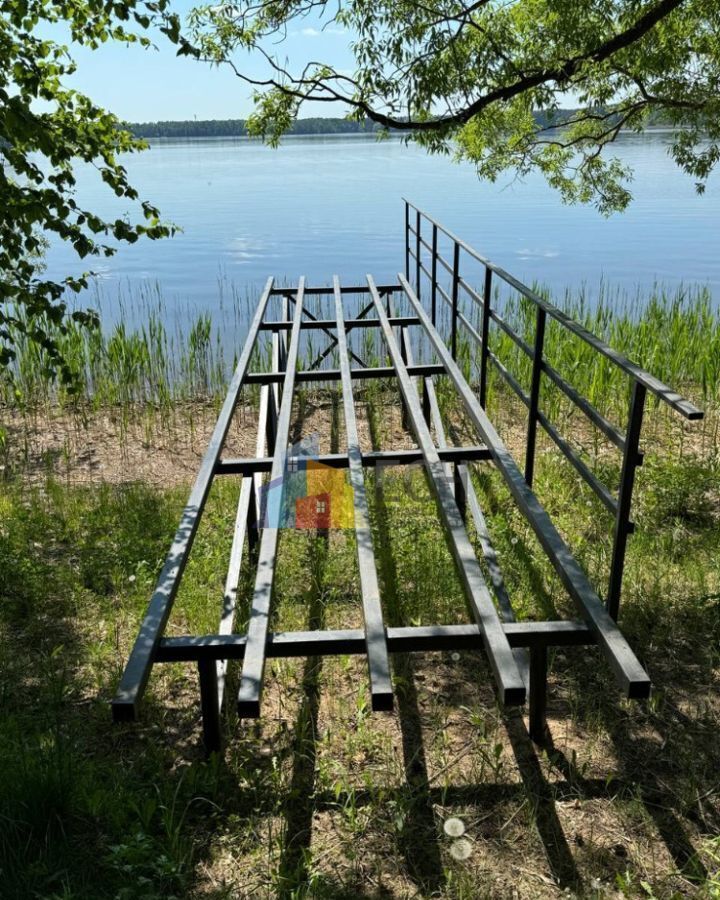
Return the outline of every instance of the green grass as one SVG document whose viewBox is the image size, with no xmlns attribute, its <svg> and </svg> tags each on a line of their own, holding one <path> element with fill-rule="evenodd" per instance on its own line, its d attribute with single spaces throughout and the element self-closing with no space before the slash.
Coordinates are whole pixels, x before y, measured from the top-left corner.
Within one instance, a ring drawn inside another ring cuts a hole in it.
<svg viewBox="0 0 720 900">
<path fill-rule="evenodd" d="M 572 648 L 551 654 L 549 719 L 555 747 L 534 757 L 515 714 L 497 708 L 486 663 L 474 653 L 393 656 L 397 711 L 392 715 L 371 713 L 363 657 L 269 660 L 263 718 L 256 725 L 227 718 L 225 758 L 205 761 L 202 750 L 196 673 L 190 665 L 156 666 L 139 723 L 113 727 L 108 706 L 187 495 L 187 485 L 161 489 L 140 483 L 81 485 L 49 478 L 27 482 L 20 464 L 3 469 L 0 499 L 0 898 L 30 898 L 397 898 L 562 897 L 657 897 L 720 897 L 720 797 L 718 793 L 720 705 L 720 465 L 713 394 L 693 377 L 692 363 L 680 380 L 693 396 L 711 402 L 709 423 L 681 432 L 659 408 L 648 411 L 646 463 L 639 472 L 635 508 L 638 527 L 629 547 L 622 611 L 622 628 L 652 675 L 656 693 L 647 705 L 624 702 L 598 652 Z M 397 625 L 469 620 L 423 474 L 415 469 L 367 479 L 386 621 Z M 282 533 L 272 627 L 279 629 L 354 627 L 362 623 L 353 533 L 333 533 L 327 542 L 311 533 Z M 473 473 L 515 608 L 528 619 L 573 614 L 568 598 L 496 474 L 478 466 Z M 228 476 L 215 483 L 168 628 L 170 634 L 215 632 L 240 480 Z M 610 524 L 607 516 L 556 453 L 538 453 L 536 490 L 600 591 L 607 579 Z M 398 396 L 374 381 L 365 393 L 372 443 L 386 442 L 387 408 Z M 517 412 L 495 383 L 490 407 L 518 454 Z M 580 431 L 587 458 L 612 482 L 620 462 Z M 466 861 L 454 858 L 455 842 L 442 831 L 447 817 L 462 818 L 472 853 Z M 236 629 L 246 625 L 252 570 L 245 564 Z M 578 433 L 579 422 L 558 403 L 552 410 L 566 429 Z M 644 340 L 629 331 L 625 347 L 642 363 Z M 610 411 L 620 412 L 624 394 L 611 395 Z M 454 415 L 449 392 L 438 388 L 447 413 Z M 229 698 L 237 688 L 238 666 L 231 666 Z M 588 387 L 586 370 L 579 366 L 574 383 Z M 469 345 L 462 345 L 468 370 L 474 363 Z M 171 420 L 180 394 L 167 400 Z"/>
</svg>

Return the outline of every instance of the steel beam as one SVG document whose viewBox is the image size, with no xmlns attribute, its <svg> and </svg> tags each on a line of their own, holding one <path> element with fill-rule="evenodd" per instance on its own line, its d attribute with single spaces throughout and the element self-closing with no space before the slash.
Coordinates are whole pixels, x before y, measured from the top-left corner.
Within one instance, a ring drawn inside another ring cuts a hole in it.
<svg viewBox="0 0 720 900">
<path fill-rule="evenodd" d="M 371 276 L 367 276 L 368 284 L 376 306 L 376 312 L 382 323 L 382 330 L 397 376 L 401 392 L 406 404 L 413 431 L 423 454 L 428 479 L 437 500 L 442 522 L 448 536 L 449 545 L 474 616 L 483 634 L 488 659 L 496 681 L 501 701 L 505 704 L 522 704 L 525 700 L 525 687 L 491 598 L 451 488 L 446 479 L 442 462 L 433 443 L 429 429 L 423 417 L 418 394 L 413 385 Z"/>
<path fill-rule="evenodd" d="M 342 655 L 364 655 L 367 651 L 364 629 L 340 629 L 334 630 L 268 633 L 266 651 L 267 658 L 285 658 Z M 388 627 L 387 632 L 387 645 L 389 653 L 430 652 L 463 650 L 484 651 L 484 638 L 477 624 L 451 625 Z M 157 650 L 155 663 L 189 662 L 204 659 L 243 659 L 246 649 L 247 637 L 235 634 L 227 635 L 211 634 L 196 636 L 180 636 L 163 639 Z M 596 641 L 591 631 L 583 623 L 568 621 L 502 623 L 502 628 L 511 648 L 520 648 L 593 645 Z"/>
<path fill-rule="evenodd" d="M 229 387 L 228 392 L 169 552 L 166 559 L 112 704 L 113 717 L 116 721 L 134 719 L 145 689 L 152 665 L 153 656 L 168 620 L 200 521 L 214 475 L 216 466 L 229 429 L 241 389 L 245 383 L 250 360 L 274 282 L 271 277 L 266 284 L 248 332 L 248 336 Z"/>
<path fill-rule="evenodd" d="M 358 436 L 347 342 L 339 279 L 334 277 L 335 307 L 339 358 L 342 377 L 342 392 L 350 476 L 353 495 L 355 533 L 365 629 L 372 709 L 377 710 L 390 710 L 393 706 L 393 695 L 383 617 L 363 470 L 363 459 Z"/>
<path fill-rule="evenodd" d="M 422 320 L 422 325 L 454 385 L 480 437 L 492 452 L 494 460 L 517 504 L 531 526 L 557 573 L 585 619 L 597 636 L 598 642 L 619 683 L 628 697 L 643 698 L 650 695 L 650 680 L 625 638 L 620 631 L 533 492 L 527 485 L 517 465 L 472 391 L 404 276 L 399 276 L 410 304 Z"/>
<path fill-rule="evenodd" d="M 404 450 L 373 451 L 362 454 L 362 467 L 368 467 L 410 465 L 423 461 L 422 451 L 414 449 Z M 240 458 L 219 460 L 216 466 L 216 474 L 239 474 L 244 475 L 256 472 L 271 472 L 274 457 L 246 457 Z M 454 463 L 493 460 L 490 451 L 482 445 L 463 447 L 445 447 L 438 450 L 441 460 Z M 349 468 L 349 455 L 342 453 L 320 455 L 314 459 L 318 462 L 334 468 Z M 288 457 L 288 464 L 294 459 L 306 461 L 307 457 Z"/>
<path fill-rule="evenodd" d="M 244 659 L 238 698 L 238 713 L 240 717 L 258 718 L 260 711 L 265 663 L 265 654 L 279 537 L 278 523 L 268 522 L 263 527 L 247 637 L 247 651 Z M 275 451 L 269 483 L 276 483 L 280 492 L 280 509 L 284 490 L 283 478 L 285 474 L 295 377 L 299 348 L 300 328 L 303 312 L 305 281 L 301 277 L 295 300 L 295 308 L 280 409 L 278 419 Z"/>
</svg>

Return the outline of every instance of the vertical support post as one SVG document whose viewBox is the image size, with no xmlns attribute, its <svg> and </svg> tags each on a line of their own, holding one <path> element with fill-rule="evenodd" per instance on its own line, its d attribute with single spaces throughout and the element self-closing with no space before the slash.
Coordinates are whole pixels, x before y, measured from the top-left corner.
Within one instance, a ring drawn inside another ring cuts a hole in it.
<svg viewBox="0 0 720 900">
<path fill-rule="evenodd" d="M 420 301 L 421 293 L 421 213 L 417 209 L 416 214 L 415 255 L 415 266 L 416 272 L 415 285 L 416 295 Z"/>
<path fill-rule="evenodd" d="M 405 200 L 405 276 L 408 281 L 410 280 L 410 249 L 409 242 L 410 236 L 409 217 L 409 204 L 407 200 Z"/>
<path fill-rule="evenodd" d="M 452 291 L 451 290 L 452 308 L 451 339 L 451 351 L 453 360 L 457 360 L 457 333 L 458 311 L 459 275 L 459 261 L 460 247 L 457 240 L 454 245 L 453 260 Z"/>
<path fill-rule="evenodd" d="M 641 462 L 639 449 L 646 395 L 646 387 L 634 380 L 625 440 L 625 449 L 622 468 L 615 527 L 613 551 L 607 601 L 608 612 L 614 620 L 618 618 L 627 543 L 627 539 L 632 530 L 630 516 L 636 469 Z"/>
<path fill-rule="evenodd" d="M 279 336 L 280 340 L 279 345 L 279 367 L 281 371 L 285 371 L 287 358 L 287 332 L 283 331 Z M 290 303 L 288 297 L 284 296 L 282 299 L 282 321 L 289 321 L 289 309 Z"/>
<path fill-rule="evenodd" d="M 542 307 L 537 306 L 536 327 L 532 373 L 526 447 L 525 474 L 525 480 L 528 486 L 532 487 L 534 474 L 535 454 L 539 403 L 543 356 L 544 340 L 546 321 L 546 312 Z"/>
<path fill-rule="evenodd" d="M 483 313 L 481 335 L 480 385 L 479 400 L 480 406 L 485 410 L 487 397 L 487 383 L 489 340 L 489 332 L 492 286 L 492 270 L 486 266 L 485 275 L 483 301 Z"/>
<path fill-rule="evenodd" d="M 531 646 L 530 652 L 529 718 L 529 734 L 534 743 L 541 744 L 545 742 L 548 733 L 547 722 L 547 649 L 545 644 Z"/>
<path fill-rule="evenodd" d="M 454 492 L 456 503 L 463 519 L 467 521 L 467 487 L 466 483 L 467 473 L 467 468 L 457 463 L 453 465 L 453 474 Z"/>
<path fill-rule="evenodd" d="M 260 498 L 256 494 L 255 479 L 250 475 L 250 495 L 247 519 L 247 528 L 248 546 L 251 553 L 257 549 L 259 538 L 259 530 L 258 511 Z"/>
<path fill-rule="evenodd" d="M 433 224 L 432 231 L 432 248 L 431 271 L 431 319 L 433 326 L 436 326 L 437 288 L 437 260 L 438 252 L 437 248 L 438 240 L 438 228 L 436 224 Z"/>
<path fill-rule="evenodd" d="M 427 424 L 431 425 L 431 407 L 430 394 L 428 385 L 429 379 L 427 376 L 422 379 L 423 388 L 422 397 L 422 408 L 423 416 Z"/>
<path fill-rule="evenodd" d="M 215 752 L 219 752 L 221 748 L 221 736 L 220 713 L 218 698 L 218 684 L 217 661 L 210 659 L 199 659 L 198 664 L 202 716 L 203 738 L 205 749 L 208 755 Z"/>
</svg>

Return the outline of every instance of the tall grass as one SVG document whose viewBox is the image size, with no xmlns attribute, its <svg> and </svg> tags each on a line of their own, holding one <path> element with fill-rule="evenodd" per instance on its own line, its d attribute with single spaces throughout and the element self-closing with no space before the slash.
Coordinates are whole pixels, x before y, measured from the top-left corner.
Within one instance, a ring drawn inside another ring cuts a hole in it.
<svg viewBox="0 0 720 900">
<path fill-rule="evenodd" d="M 700 403 L 716 405 L 720 400 L 720 308 L 707 288 L 678 288 L 673 291 L 658 285 L 646 293 L 627 294 L 601 285 L 598 295 L 591 300 L 585 289 L 569 290 L 557 305 L 591 332 L 671 386 Z M 629 381 L 618 368 L 553 319 L 549 318 L 544 343 L 545 358 L 595 405 L 609 413 L 626 411 Z M 505 319 L 531 347 L 534 342 L 536 306 L 515 293 L 498 298 Z M 521 383 L 529 384 L 531 366 L 529 358 L 504 332 L 494 326 L 491 331 L 491 346 L 515 375 L 519 374 Z M 548 292 L 539 287 L 539 293 L 552 300 Z M 552 389 L 546 399 L 552 401 Z"/>
<path fill-rule="evenodd" d="M 135 288 L 112 304 L 101 294 L 95 300 L 101 310 L 113 310 L 114 318 L 105 317 L 100 330 L 88 330 L 72 324 L 65 334 L 50 322 L 40 322 L 55 338 L 75 371 L 79 390 L 72 394 L 49 375 L 42 351 L 19 331 L 12 335 L 17 356 L 9 378 L 0 379 L 0 402 L 7 406 L 34 409 L 51 404 L 63 407 L 100 409 L 115 406 L 151 405 L 162 410 L 187 400 L 221 398 L 247 331 L 254 300 L 232 288 L 212 312 L 168 307 L 159 287 Z M 720 309 L 707 288 L 679 288 L 672 291 L 657 284 L 653 289 L 631 295 L 602 286 L 592 300 L 585 289 L 569 289 L 558 305 L 594 333 L 663 380 L 702 403 L 720 404 Z M 628 381 L 614 366 L 550 318 L 546 331 L 545 357 L 592 402 L 606 412 L 625 413 Z M 516 294 L 496 295 L 495 305 L 526 342 L 533 345 L 535 306 Z M 529 385 L 530 360 L 494 323 L 491 328 L 490 346 L 523 385 Z M 378 334 L 368 331 L 356 348 L 371 360 L 379 360 Z M 472 377 L 475 354 L 461 325 L 460 359 Z M 479 328 L 481 309 L 468 300 L 464 312 Z M 547 384 L 546 405 L 560 400 L 551 384 Z M 261 342 L 257 355 L 268 356 L 267 344 Z"/>
<path fill-rule="evenodd" d="M 112 300 L 98 291 L 92 303 L 101 315 L 102 328 L 90 330 L 72 322 L 65 330 L 45 319 L 37 322 L 24 321 L 24 329 L 10 330 L 16 357 L 7 378 L 0 380 L 0 400 L 9 406 L 32 409 L 53 403 L 62 407 L 75 407 L 80 403 L 94 408 L 150 404 L 160 408 L 191 399 L 209 399 L 224 393 L 228 374 L 242 343 L 251 307 L 250 300 L 232 292 L 229 305 L 223 298 L 213 313 L 192 308 L 169 308 L 159 286 L 134 288 Z M 75 385 L 69 390 L 50 375 L 42 348 L 27 338 L 26 333 L 35 323 L 51 334 L 69 363 L 75 376 Z"/>
</svg>

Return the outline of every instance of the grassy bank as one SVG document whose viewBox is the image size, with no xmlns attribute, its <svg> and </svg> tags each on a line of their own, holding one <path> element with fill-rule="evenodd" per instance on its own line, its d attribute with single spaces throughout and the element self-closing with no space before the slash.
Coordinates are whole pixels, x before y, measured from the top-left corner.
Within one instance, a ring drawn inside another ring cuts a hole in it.
<svg viewBox="0 0 720 900">
<path fill-rule="evenodd" d="M 111 369 L 108 347 L 128 332 L 78 339 L 88 378 L 81 398 L 63 397 L 34 374 L 13 402 L 0 495 L 0 896 L 11 898 L 406 898 L 703 897 L 720 897 L 720 754 L 716 737 L 720 723 L 720 498 L 718 494 L 717 385 L 707 375 L 720 328 L 701 295 L 646 301 L 653 313 L 639 319 L 637 306 L 596 316 L 594 326 L 643 363 L 672 323 L 688 354 L 663 354 L 659 373 L 710 405 L 709 419 L 697 430 L 681 429 L 660 410 L 650 409 L 636 504 L 637 532 L 630 543 L 622 626 L 652 676 L 656 693 L 647 705 L 625 703 L 597 652 L 571 649 L 551 655 L 549 716 L 554 746 L 536 756 L 515 715 L 497 708 L 486 663 L 475 653 L 393 657 L 397 710 L 392 714 L 371 714 L 362 658 L 270 661 L 262 721 L 255 725 L 228 721 L 226 757 L 208 762 L 201 755 L 197 677 L 191 666 L 166 666 L 154 674 L 141 722 L 127 727 L 111 726 L 108 705 L 185 499 L 190 473 L 171 468 L 157 483 L 133 462 L 120 478 L 92 483 L 76 446 L 29 478 L 21 429 L 66 415 L 91 444 L 97 418 L 120 420 L 114 433 L 131 460 L 162 455 L 149 427 L 122 428 L 123 414 L 169 432 L 187 427 L 188 402 L 196 423 L 212 420 L 221 378 L 202 380 L 228 363 L 209 323 L 208 355 L 175 345 L 174 358 L 206 361 L 160 377 L 147 326 L 137 367 Z M 464 602 L 423 476 L 414 470 L 368 485 L 386 617 L 389 624 L 466 621 Z M 339 531 L 326 543 L 308 532 L 282 534 L 273 628 L 358 627 L 361 618 L 353 536 Z M 474 476 L 517 612 L 530 619 L 572 614 L 567 597 L 495 474 L 477 466 Z M 240 479 L 227 477 L 215 485 L 170 623 L 170 633 L 215 631 Z M 598 586 L 607 575 L 609 523 L 563 462 L 542 444 L 537 469 L 537 490 Z M 380 449 L 402 442 L 395 391 L 379 382 L 361 395 L 363 440 Z M 597 399 L 619 415 L 624 394 L 586 367 L 582 354 L 550 338 L 551 359 L 582 389 L 597 385 Z M 293 419 L 296 435 L 321 427 L 339 436 L 337 396 L 306 391 Z M 548 395 L 554 414 L 577 438 L 594 466 L 612 480 L 619 463 L 586 435 L 557 398 Z M 513 452 L 521 452 L 521 434 L 510 399 L 494 384 L 491 410 Z M 444 822 L 454 816 L 464 821 L 466 846 L 444 833 Z M 164 378 L 168 416 L 149 419 Z M 129 375 L 124 397 L 109 394 L 111 381 Z M 502 358 L 513 363 L 512 348 L 501 345 Z M 235 625 L 243 631 L 246 602 Z"/>
</svg>

